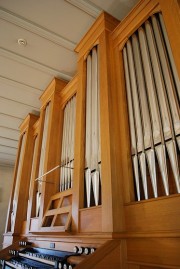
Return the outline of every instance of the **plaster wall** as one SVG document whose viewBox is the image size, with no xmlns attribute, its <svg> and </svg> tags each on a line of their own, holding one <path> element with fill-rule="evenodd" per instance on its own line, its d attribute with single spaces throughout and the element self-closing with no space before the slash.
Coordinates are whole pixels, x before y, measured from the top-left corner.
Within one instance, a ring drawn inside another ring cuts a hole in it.
<svg viewBox="0 0 180 269">
<path fill-rule="evenodd" d="M 1 166 L 0 164 L 0 249 L 2 249 L 3 235 L 3 234 L 5 230 L 6 219 L 9 201 L 12 186 L 13 178 L 13 173 L 14 167 L 8 166 Z"/>
</svg>

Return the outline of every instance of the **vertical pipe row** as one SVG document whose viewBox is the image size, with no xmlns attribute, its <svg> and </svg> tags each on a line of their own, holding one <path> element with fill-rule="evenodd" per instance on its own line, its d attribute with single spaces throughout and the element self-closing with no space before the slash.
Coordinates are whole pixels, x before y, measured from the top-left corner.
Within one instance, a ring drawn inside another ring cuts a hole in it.
<svg viewBox="0 0 180 269">
<path fill-rule="evenodd" d="M 86 138 L 85 151 L 85 175 L 86 197 L 86 202 L 88 208 L 92 205 L 96 205 L 97 206 L 100 202 L 100 193 L 101 171 L 101 163 L 100 132 L 100 122 L 99 107 L 100 103 L 99 96 L 99 83 L 98 60 L 98 48 L 94 47 L 89 54 L 87 58 L 87 74 L 86 97 L 86 135 L 85 140 Z"/>
<path fill-rule="evenodd" d="M 176 191 L 180 194 L 180 181 L 178 161 L 178 148 L 180 141 L 180 111 L 178 98 L 180 89 L 179 80 L 173 58 L 163 20 L 162 14 L 154 15 L 141 26 L 129 39 L 123 49 L 123 54 L 128 106 L 131 140 L 131 151 L 137 197 L 138 201 L 144 198 L 148 200 L 149 194 L 149 188 L 147 182 L 148 169 L 154 198 L 159 196 L 158 191 L 156 170 L 159 169 L 164 189 L 165 195 L 169 195 L 169 185 L 173 182 L 169 182 L 167 159 L 168 157 L 176 187 Z M 139 189 L 142 183 L 143 192 Z"/>
<path fill-rule="evenodd" d="M 36 161 L 35 157 L 37 150 L 37 136 L 35 136 L 34 141 L 34 148 L 32 162 L 31 170 L 30 181 L 29 191 L 28 206 L 29 208 L 29 201 L 31 193 L 32 185 L 33 176 L 33 172 L 35 167 L 35 159 Z M 28 209 L 27 212 L 28 214 Z"/>
<path fill-rule="evenodd" d="M 73 96 L 67 103 L 64 109 L 63 133 L 62 138 L 62 144 L 61 159 L 60 180 L 60 191 L 63 191 L 72 187 L 73 183 L 73 179 L 74 159 L 74 138 L 75 120 L 76 100 L 76 96 Z"/>
<path fill-rule="evenodd" d="M 50 103 L 48 103 L 45 110 L 44 122 L 42 138 L 42 143 L 41 148 L 40 159 L 39 170 L 38 177 L 39 177 L 44 174 L 45 171 L 44 170 L 45 154 L 46 152 L 47 136 L 48 132 L 49 118 L 50 110 Z M 39 215 L 40 205 L 41 201 L 42 183 L 42 182 L 40 179 L 37 184 L 36 202 L 36 217 L 40 216 Z M 43 181 L 43 178 L 42 179 Z"/>
<path fill-rule="evenodd" d="M 22 136 L 21 141 L 19 157 L 18 168 L 17 167 L 16 183 L 14 193 L 12 208 L 11 217 L 11 231 L 13 232 L 14 227 L 15 215 L 16 210 L 17 206 L 17 200 L 19 187 L 20 183 L 20 179 L 22 167 L 23 154 L 24 152 L 26 136 L 26 134 L 25 132 Z"/>
</svg>

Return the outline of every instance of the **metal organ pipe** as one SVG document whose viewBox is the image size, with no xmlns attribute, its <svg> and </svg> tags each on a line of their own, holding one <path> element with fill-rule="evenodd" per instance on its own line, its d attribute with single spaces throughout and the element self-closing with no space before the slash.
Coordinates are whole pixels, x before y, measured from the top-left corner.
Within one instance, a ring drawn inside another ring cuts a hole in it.
<svg viewBox="0 0 180 269">
<path fill-rule="evenodd" d="M 72 187 L 73 182 L 73 178 L 74 158 L 74 140 L 75 120 L 76 99 L 76 96 L 73 96 L 67 103 L 64 109 L 63 133 L 62 138 L 62 144 L 61 159 L 60 180 L 60 191 L 63 191 Z"/>
<path fill-rule="evenodd" d="M 98 47 L 94 47 L 89 54 L 87 58 L 87 74 L 86 97 L 86 135 L 85 140 L 86 138 L 85 151 L 85 177 L 86 195 L 87 207 L 91 206 L 93 197 L 96 207 L 99 203 L 100 182 L 101 166 L 101 160 L 100 153 L 101 155 L 100 142 L 100 136 L 99 103 L 100 105 L 99 96 L 99 85 L 98 62 Z"/>
<path fill-rule="evenodd" d="M 176 186 L 177 192 L 180 193 L 180 181 L 177 150 L 177 145 L 180 146 L 180 138 L 179 134 L 180 120 L 180 110 L 178 102 L 179 88 L 180 90 L 179 80 L 175 66 L 167 35 L 161 13 L 153 16 L 142 25 L 129 39 L 126 43 L 123 49 L 123 55 L 128 106 L 131 140 L 131 150 L 137 196 L 137 200 L 143 199 L 140 190 L 141 179 L 142 180 L 143 190 L 145 199 L 148 199 L 147 173 L 146 164 L 147 162 L 154 197 L 158 197 L 158 190 L 157 183 L 156 168 L 159 167 L 164 188 L 165 195 L 169 195 L 169 183 L 166 151 L 168 154 Z M 139 173 L 139 167 L 141 172 L 141 177 Z M 158 164 L 155 162 L 157 157 Z"/>
<path fill-rule="evenodd" d="M 137 196 L 138 201 L 140 201 L 140 188 L 139 184 L 140 180 L 139 179 L 138 160 L 137 154 L 136 139 L 135 127 L 133 111 L 132 94 L 131 96 L 130 79 L 128 63 L 127 58 L 126 46 L 123 50 L 124 67 L 125 71 L 126 86 L 128 103 L 128 107 L 129 117 L 130 127 L 131 145 L 131 153 L 132 155 L 133 167 L 135 179 L 136 188 Z"/>
</svg>

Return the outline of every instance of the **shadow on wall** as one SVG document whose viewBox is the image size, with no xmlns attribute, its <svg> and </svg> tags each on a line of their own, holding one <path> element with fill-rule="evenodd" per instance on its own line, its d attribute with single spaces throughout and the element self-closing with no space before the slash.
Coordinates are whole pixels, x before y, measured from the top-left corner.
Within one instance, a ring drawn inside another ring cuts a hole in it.
<svg viewBox="0 0 180 269">
<path fill-rule="evenodd" d="M 0 204 L 2 201 L 2 188 L 0 188 Z"/>
<path fill-rule="evenodd" d="M 8 207 L 11 190 L 12 186 L 13 178 L 13 173 L 14 167 L 10 166 L 1 166 L 0 164 L 0 249 L 2 248 L 3 236 L 5 229 L 6 220 Z"/>
</svg>

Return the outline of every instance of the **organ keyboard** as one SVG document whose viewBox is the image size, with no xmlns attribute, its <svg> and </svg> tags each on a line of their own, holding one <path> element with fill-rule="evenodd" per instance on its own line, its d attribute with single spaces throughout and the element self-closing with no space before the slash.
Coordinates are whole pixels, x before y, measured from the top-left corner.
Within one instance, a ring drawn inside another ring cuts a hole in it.
<svg viewBox="0 0 180 269">
<path fill-rule="evenodd" d="M 41 268 L 48 269 L 52 268 L 61 269 L 70 269 L 75 267 L 79 263 L 85 259 L 87 255 L 94 254 L 95 248 L 75 246 L 72 252 L 68 251 L 64 251 L 48 249 L 35 247 L 28 247 L 32 243 L 25 241 L 20 241 L 19 244 L 20 248 L 14 250 L 10 249 L 9 254 L 6 260 L 1 260 L 1 264 L 3 265 L 2 269 L 13 268 L 34 269 Z M 23 249 L 22 246 L 27 246 Z"/>
</svg>

